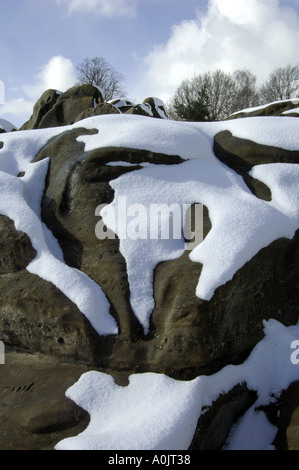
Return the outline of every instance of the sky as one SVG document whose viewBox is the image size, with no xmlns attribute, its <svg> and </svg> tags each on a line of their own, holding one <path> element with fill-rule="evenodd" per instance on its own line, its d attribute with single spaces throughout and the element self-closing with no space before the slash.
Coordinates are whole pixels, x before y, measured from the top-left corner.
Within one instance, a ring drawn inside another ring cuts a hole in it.
<svg viewBox="0 0 299 470">
<path fill-rule="evenodd" d="M 41 0 L 0 0 L 0 82 L 4 91 L 0 95 L 0 117 L 20 126 L 30 117 L 34 104 L 46 89 L 52 88 L 65 91 L 76 83 L 76 66 L 87 57 L 104 57 L 125 79 L 126 98 L 136 103 L 140 103 L 149 96 L 157 97 L 166 102 L 171 98 L 182 81 L 197 74 L 218 69 L 231 72 L 241 68 L 249 70 L 257 76 L 258 84 L 263 82 L 276 67 L 299 63 L 299 0 Z"/>
</svg>

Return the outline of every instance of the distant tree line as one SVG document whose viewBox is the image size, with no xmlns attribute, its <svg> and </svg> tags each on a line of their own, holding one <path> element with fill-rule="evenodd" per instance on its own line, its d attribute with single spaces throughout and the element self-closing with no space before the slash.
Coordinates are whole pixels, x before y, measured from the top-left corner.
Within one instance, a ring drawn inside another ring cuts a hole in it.
<svg viewBox="0 0 299 470">
<path fill-rule="evenodd" d="M 171 119 L 193 121 L 212 121 L 223 120 L 233 113 L 248 108 L 269 103 L 275 101 L 286 100 L 299 96 L 299 64 L 276 68 L 258 89 L 256 76 L 248 70 L 237 70 L 232 73 L 227 73 L 219 69 L 215 71 L 196 75 L 192 78 L 183 80 L 173 96 L 166 105 L 167 114 Z M 93 58 L 85 58 L 76 68 L 77 72 L 78 84 L 91 84 L 100 88 L 105 102 L 117 98 L 121 98 L 125 96 L 124 84 L 125 80 L 124 76 L 113 68 L 104 57 L 95 57 Z"/>
<path fill-rule="evenodd" d="M 192 78 L 182 81 L 171 100 L 166 105 L 168 115 L 172 119 L 178 120 L 199 121 L 210 121 L 223 120 L 233 113 L 248 108 L 269 103 L 275 101 L 285 100 L 293 98 L 299 95 L 299 64 L 276 68 L 270 75 L 268 79 L 258 88 L 256 84 L 256 76 L 247 70 L 238 70 L 233 73 L 226 73 L 220 70 L 197 75 Z"/>
</svg>

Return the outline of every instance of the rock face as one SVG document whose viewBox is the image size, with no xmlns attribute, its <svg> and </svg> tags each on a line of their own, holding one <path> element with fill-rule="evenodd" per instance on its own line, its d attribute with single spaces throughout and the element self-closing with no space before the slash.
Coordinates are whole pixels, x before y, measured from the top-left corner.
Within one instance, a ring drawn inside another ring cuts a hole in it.
<svg viewBox="0 0 299 470">
<path fill-rule="evenodd" d="M 122 100 L 105 104 L 98 89 L 87 85 L 73 88 L 59 96 L 55 90 L 47 90 L 35 105 L 32 117 L 21 129 L 37 129 L 68 125 L 82 120 L 82 126 L 63 132 L 48 142 L 35 158 L 34 163 L 49 158 L 49 167 L 41 207 L 41 218 L 59 242 L 66 264 L 84 272 L 101 286 L 109 301 L 111 312 L 119 327 L 119 334 L 100 337 L 74 304 L 54 285 L 25 270 L 36 253 L 27 235 L 17 231 L 12 220 L 0 215 L 0 329 L 3 341 L 11 353 L 2 384 L 4 392 L 0 404 L 10 407 L 18 405 L 19 409 L 10 415 L 0 406 L 6 434 L 0 443 L 0 448 L 47 448 L 70 433 L 70 427 L 76 432 L 85 427 L 89 417 L 73 404 L 67 403 L 61 395 L 67 381 L 74 382 L 80 372 L 93 368 L 109 372 L 116 377 L 147 371 L 162 372 L 179 379 L 188 380 L 202 374 L 211 374 L 228 364 L 240 364 L 263 337 L 263 321 L 273 317 L 287 326 L 298 322 L 299 262 L 299 230 L 293 240 L 279 239 L 261 250 L 237 272 L 230 281 L 218 288 L 209 302 L 195 296 L 196 285 L 202 269 L 202 264 L 191 262 L 186 252 L 179 258 L 158 264 L 154 273 L 154 293 L 155 307 L 151 317 L 150 332 L 146 337 L 132 310 L 126 264 L 117 239 L 98 240 L 95 236 L 95 208 L 100 204 L 109 204 L 113 199 L 113 191 L 109 182 L 128 172 L 139 170 L 148 162 L 158 165 L 181 165 L 182 159 L 178 156 L 133 149 L 105 147 L 86 152 L 78 137 L 98 132 L 84 127 L 84 118 L 104 114 L 135 113 L 163 119 L 164 108 L 159 101 L 151 98 L 136 106 Z M 266 185 L 249 177 L 248 172 L 254 165 L 273 162 L 299 163 L 299 153 L 266 146 L 235 137 L 227 130 L 215 136 L 214 153 L 220 160 L 242 176 L 252 193 L 264 200 L 271 201 L 271 192 Z M 219 448 L 224 442 L 229 427 L 241 411 L 249 407 L 253 398 L 246 388 L 241 387 L 225 400 L 219 400 L 209 423 L 202 419 L 191 448 Z M 53 415 L 45 404 L 41 383 L 50 379 L 58 386 Z M 204 212 L 204 236 L 209 233 L 211 223 L 206 206 Z M 16 374 L 21 374 L 22 364 L 26 366 L 22 373 L 22 383 L 14 383 Z M 42 371 L 37 386 L 31 371 Z M 220 422 L 223 426 L 216 437 L 215 432 Z M 11 398 L 19 387 L 20 394 Z M 24 434 L 31 436 L 24 443 Z M 16 422 L 17 434 L 12 430 Z"/>
<path fill-rule="evenodd" d="M 114 100 L 110 103 L 104 103 L 100 90 L 92 85 L 87 84 L 75 86 L 63 93 L 51 89 L 44 92 L 35 105 L 33 111 L 33 113 L 29 120 L 21 126 L 20 130 L 40 129 L 43 128 L 65 126 L 92 116 L 96 116 L 106 114 L 117 114 L 121 113 L 130 114 L 137 114 L 159 118 L 167 118 L 166 112 L 163 103 L 159 100 L 152 98 L 147 98 L 141 105 L 137 105 L 125 100 Z"/>
<path fill-rule="evenodd" d="M 289 386 L 283 395 L 282 400 L 280 411 L 279 424 L 279 429 L 276 437 L 275 444 L 278 450 L 299 450 L 299 393 L 298 395 L 299 387 L 299 381 L 295 381 Z"/>
<path fill-rule="evenodd" d="M 272 317 L 287 325 L 297 320 L 297 293 L 299 288 L 298 265 L 298 233 L 293 240 L 280 239 L 262 250 L 239 270 L 232 280 L 217 289 L 210 302 L 195 297 L 196 284 L 201 272 L 201 265 L 190 261 L 187 251 L 178 259 L 160 263 L 155 270 L 154 289 L 155 308 L 151 320 L 150 333 L 146 338 L 132 310 L 129 299 L 130 295 L 125 261 L 119 250 L 119 239 L 98 240 L 95 236 L 95 209 L 97 205 L 110 203 L 114 197 L 109 181 L 125 173 L 141 168 L 141 164 L 151 161 L 159 165 L 181 164 L 181 158 L 139 150 L 119 148 L 104 148 L 86 152 L 76 137 L 89 132 L 81 128 L 65 133 L 49 142 L 34 160 L 50 159 L 47 182 L 41 206 L 42 219 L 60 243 L 67 264 L 83 271 L 102 287 L 111 305 L 111 311 L 119 326 L 120 335 L 99 338 L 75 306 L 53 285 L 29 273 L 25 269 L 34 254 L 29 240 L 14 230 L 11 221 L 3 220 L 3 275 L 1 281 L 2 326 L 5 342 L 13 346 L 17 343 L 20 349 L 53 356 L 72 362 L 77 361 L 116 370 L 166 372 L 177 377 L 186 378 L 194 377 L 200 373 L 211 373 L 228 363 L 241 361 L 262 337 L 262 321 Z M 133 166 L 106 166 L 110 161 L 129 163 Z M 205 214 L 205 230 L 207 234 L 211 225 L 207 210 Z M 33 306 L 30 318 L 25 314 L 29 304 Z M 42 328 L 42 337 L 36 333 Z"/>
</svg>

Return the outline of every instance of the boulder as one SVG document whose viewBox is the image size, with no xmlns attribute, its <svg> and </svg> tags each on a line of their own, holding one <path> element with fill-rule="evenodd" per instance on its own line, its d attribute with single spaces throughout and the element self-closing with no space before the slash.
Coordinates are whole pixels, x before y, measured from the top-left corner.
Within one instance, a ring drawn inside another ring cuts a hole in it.
<svg viewBox="0 0 299 470">
<path fill-rule="evenodd" d="M 88 370 L 88 367 L 77 365 L 66 364 L 30 354 L 18 353 L 6 351 L 6 364 L 1 365 L 0 404 L 1 429 L 0 450 L 52 450 L 54 445 L 62 438 L 71 436 L 75 432 L 79 433 L 85 429 L 89 422 L 89 415 L 70 400 L 65 397 L 65 390 L 79 379 L 80 375 Z"/>
<path fill-rule="evenodd" d="M 26 234 L 16 231 L 13 221 L 6 217 L 7 216 L 0 215 L 0 274 L 12 273 L 26 268 L 30 261 L 36 256 L 36 252 L 32 246 L 30 239 Z"/>
<path fill-rule="evenodd" d="M 299 99 L 292 99 L 290 100 L 284 100 L 275 102 L 260 106 L 239 111 L 229 116 L 228 119 L 234 119 L 250 117 L 265 116 L 280 116 L 299 117 L 298 105 L 299 107 Z"/>
<path fill-rule="evenodd" d="M 1 369 L 0 411 L 4 433 L 0 441 L 0 449 L 51 448 L 61 439 L 86 428 L 89 416 L 64 397 L 65 391 L 83 372 L 96 369 L 113 375 L 124 386 L 130 374 L 141 372 L 164 373 L 178 380 L 189 380 L 201 375 L 210 375 L 231 364 L 241 364 L 264 335 L 263 321 L 272 318 L 288 326 L 298 323 L 299 259 L 299 229 L 292 239 L 280 238 L 259 251 L 235 273 L 231 280 L 218 287 L 209 301 L 196 297 L 196 287 L 203 265 L 191 261 L 187 250 L 178 258 L 158 263 L 153 274 L 154 307 L 150 320 L 149 333 L 145 334 L 132 309 L 126 261 L 120 250 L 120 242 L 117 237 L 100 240 L 96 237 L 95 228 L 98 221 L 94 211 L 99 205 L 111 203 L 115 195 L 110 182 L 134 170 L 137 179 L 140 170 L 150 162 L 167 169 L 174 165 L 177 172 L 185 161 L 179 156 L 124 147 L 104 147 L 86 151 L 80 136 L 95 135 L 99 130 L 84 128 L 84 119 L 101 114 L 141 114 L 162 119 L 164 111 L 161 101 L 149 97 L 138 107 L 127 101 L 103 102 L 99 90 L 93 86 L 75 87 L 60 95 L 54 90 L 46 92 L 36 107 L 32 117 L 22 128 L 35 129 L 81 122 L 83 126 L 63 129 L 38 152 L 32 162 L 48 161 L 48 170 L 41 202 L 41 219 L 58 241 L 66 264 L 83 272 L 101 287 L 109 302 L 111 314 L 119 327 L 119 334 L 100 336 L 74 303 L 52 283 L 30 272 L 28 266 L 37 253 L 27 235 L 17 230 L 12 220 L 0 215 L 0 324 L 1 338 L 7 349 L 5 369 Z M 234 136 L 227 130 L 215 135 L 214 152 L 219 160 L 239 174 L 256 197 L 271 201 L 271 191 L 265 184 L 250 177 L 247 172 L 255 165 L 277 162 L 298 163 L 299 153 L 262 145 Z M 217 399 L 199 419 L 191 449 L 219 449 L 225 442 L 231 425 L 257 399 L 244 382 Z M 203 207 L 204 238 L 212 226 L 208 208 Z M 297 414 L 292 425 L 282 424 L 283 432 L 297 436 Z"/>
<path fill-rule="evenodd" d="M 221 131 L 215 136 L 213 148 L 214 152 L 218 159 L 219 159 L 239 174 L 244 174 L 250 171 L 254 165 L 272 163 L 299 163 L 299 151 L 291 151 L 275 147 L 264 145 L 262 145 L 247 139 L 243 139 L 232 135 L 231 131 Z"/>
<path fill-rule="evenodd" d="M 162 101 L 155 98 L 150 97 L 145 99 L 142 104 L 139 104 L 135 105 L 124 111 L 125 114 L 134 114 L 153 117 L 157 118 L 168 119 L 164 105 Z"/>
<path fill-rule="evenodd" d="M 54 127 L 62 126 L 71 124 L 75 122 L 78 115 L 87 110 L 94 107 L 103 101 L 101 93 L 98 88 L 91 85 L 79 85 L 71 88 L 63 93 L 60 93 L 55 90 L 46 90 L 34 106 L 33 114 L 29 120 L 19 129 L 21 130 Z"/>
<path fill-rule="evenodd" d="M 76 117 L 75 122 L 77 122 L 90 117 L 93 116 L 97 116 L 107 114 L 119 114 L 119 112 L 117 108 L 111 104 L 109 103 L 101 103 L 92 108 L 89 108 L 83 111 Z"/>
<path fill-rule="evenodd" d="M 25 130 L 64 126 L 69 125 L 92 116 L 123 113 L 128 114 L 135 114 L 166 119 L 168 118 L 162 101 L 155 98 L 148 98 L 141 104 L 136 105 L 130 101 L 122 99 L 113 100 L 108 103 L 104 102 L 99 88 L 89 84 L 77 85 L 69 89 L 63 93 L 52 89 L 46 90 L 38 100 L 34 106 L 32 115 L 29 120 L 22 125 L 20 130 Z M 2 132 L 1 127 L 1 119 L 0 122 L 0 132 Z"/>
<path fill-rule="evenodd" d="M 299 381 L 295 381 L 286 389 L 282 395 L 280 409 L 278 424 L 278 430 L 274 444 L 278 450 L 299 450 Z M 294 367 L 299 367 L 298 365 L 294 365 Z"/>
<path fill-rule="evenodd" d="M 58 99 L 60 95 L 56 90 L 50 89 L 45 91 L 35 104 L 33 110 L 33 112 L 29 120 L 21 126 L 20 130 L 24 130 L 37 129 L 39 128 L 42 120 L 53 107 Z"/>
<path fill-rule="evenodd" d="M 7 238 L 6 258 L 5 266 L 15 266 L 21 248 L 29 254 L 15 272 L 11 267 L 1 278 L 1 319 L 6 342 L 22 350 L 45 354 L 65 360 L 115 370 L 123 370 L 129 373 L 144 371 L 164 372 L 171 376 L 188 379 L 203 373 L 212 373 L 229 363 L 240 363 L 263 336 L 263 319 L 275 318 L 287 325 L 295 323 L 298 317 L 297 294 L 299 288 L 298 263 L 298 232 L 293 240 L 279 239 L 261 250 L 237 272 L 231 280 L 217 289 L 209 302 L 195 296 L 196 285 L 201 272 L 202 264 L 191 262 L 187 252 L 177 259 L 160 263 L 154 271 L 154 293 L 155 307 L 151 317 L 150 332 L 146 337 L 132 310 L 125 260 L 119 250 L 118 238 L 100 240 L 95 237 L 95 209 L 98 205 L 110 203 L 113 199 L 113 192 L 108 182 L 126 173 L 141 168 L 143 163 L 150 162 L 160 165 L 179 165 L 182 161 L 180 157 L 127 148 L 100 148 L 85 153 L 83 143 L 77 140 L 80 135 L 97 132 L 79 128 L 63 133 L 48 143 L 36 157 L 35 162 L 49 158 L 49 170 L 41 207 L 42 219 L 60 243 L 66 263 L 84 272 L 101 286 L 110 303 L 111 312 L 119 327 L 119 335 L 99 337 L 77 307 L 53 285 L 27 272 L 26 264 L 34 254 L 28 242 L 24 242 L 21 234 L 14 233 Z M 211 227 L 207 207 L 204 213 L 205 236 Z M 125 166 L 106 165 L 109 162 L 123 162 Z M 31 316 L 25 314 L 30 305 Z M 20 240 L 14 249 L 15 240 Z"/>
</svg>

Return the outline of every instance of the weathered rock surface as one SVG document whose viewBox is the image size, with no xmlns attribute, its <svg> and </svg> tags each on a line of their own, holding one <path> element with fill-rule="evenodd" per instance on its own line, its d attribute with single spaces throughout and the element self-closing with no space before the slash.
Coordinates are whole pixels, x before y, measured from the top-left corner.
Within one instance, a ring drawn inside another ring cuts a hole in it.
<svg viewBox="0 0 299 470">
<path fill-rule="evenodd" d="M 298 110 L 299 102 L 298 98 L 293 100 L 288 100 L 275 102 L 264 106 L 258 106 L 258 107 L 234 113 L 227 119 L 234 119 L 250 117 L 263 116 L 281 116 L 298 117 L 299 115 Z"/>
<path fill-rule="evenodd" d="M 97 205 L 111 203 L 114 194 L 109 182 L 127 172 L 139 170 L 143 162 L 179 166 L 183 160 L 178 156 L 124 148 L 101 148 L 85 152 L 83 143 L 77 140 L 80 135 L 93 134 L 98 131 L 84 129 L 84 118 L 97 115 L 121 112 L 131 114 L 136 112 L 154 117 L 161 117 L 162 108 L 157 111 L 158 101 L 147 99 L 139 109 L 126 102 L 103 103 L 99 90 L 85 85 L 59 95 L 53 90 L 47 90 L 37 104 L 32 117 L 21 129 L 32 129 L 59 126 L 82 120 L 82 127 L 66 131 L 51 140 L 36 156 L 34 161 L 49 160 L 48 174 L 41 204 L 41 218 L 58 240 L 67 264 L 84 272 L 100 285 L 110 302 L 110 311 L 119 326 L 119 335 L 102 337 L 98 335 L 76 306 L 54 285 L 29 272 L 26 268 L 36 254 L 29 237 L 15 229 L 13 221 L 0 215 L 0 332 L 8 351 L 6 364 L 0 368 L 0 410 L 3 425 L 0 440 L 0 449 L 18 449 L 51 448 L 62 438 L 76 434 L 85 428 L 89 418 L 85 413 L 64 397 L 65 390 L 85 371 L 92 369 L 101 370 L 116 376 L 124 385 L 129 374 L 146 371 L 163 372 L 175 378 L 187 380 L 202 374 L 212 374 L 228 364 L 240 364 L 263 337 L 263 321 L 273 318 L 288 326 L 298 322 L 299 262 L 299 230 L 292 239 L 279 239 L 261 250 L 237 272 L 231 280 L 217 289 L 210 301 L 200 300 L 194 293 L 202 268 L 201 264 L 191 262 L 187 251 L 178 259 L 160 263 L 154 271 L 154 293 L 155 307 L 151 317 L 150 332 L 146 337 L 131 308 L 126 262 L 119 250 L 119 239 L 98 240 L 95 234 L 96 218 L 95 211 Z M 262 199 L 271 200 L 271 191 L 266 185 L 249 177 L 248 171 L 255 165 L 273 162 L 299 163 L 299 153 L 261 145 L 233 136 L 227 130 L 215 136 L 214 150 L 217 157 L 241 175 L 253 194 Z M 230 425 L 254 402 L 255 396 L 242 384 L 226 396 L 220 398 L 200 420 L 191 449 L 218 449 L 224 444 Z M 211 224 L 206 206 L 204 212 L 204 236 L 208 234 Z M 107 163 L 120 161 L 131 166 L 108 166 Z"/>
<path fill-rule="evenodd" d="M 25 268 L 36 255 L 36 251 L 32 247 L 30 239 L 26 234 L 16 231 L 13 222 L 8 218 L 6 216 L 0 215 L 0 274 L 16 272 Z"/>
<path fill-rule="evenodd" d="M 83 85 L 81 86 L 74 86 L 65 92 L 60 94 L 55 90 L 47 90 L 36 103 L 31 118 L 19 129 L 22 130 L 53 127 L 68 125 L 74 123 L 78 115 L 87 109 L 92 108 L 96 105 L 103 102 L 102 96 L 98 88 L 91 85 Z"/>
<path fill-rule="evenodd" d="M 86 84 L 87 85 L 78 85 L 71 88 L 63 93 L 50 89 L 45 91 L 34 106 L 33 113 L 29 120 L 21 126 L 20 130 L 24 130 L 37 129 L 70 125 L 89 117 L 107 114 L 117 114 L 121 113 L 130 114 L 136 114 L 158 118 L 167 118 L 166 112 L 163 103 L 159 100 L 152 98 L 145 99 L 142 104 L 136 105 L 126 100 L 114 100 L 109 103 L 105 103 L 99 89 L 95 86 Z"/>
<path fill-rule="evenodd" d="M 244 174 L 251 170 L 253 166 L 261 164 L 276 163 L 299 163 L 299 151 L 291 151 L 275 147 L 263 145 L 257 143 L 246 139 L 242 139 L 232 135 L 230 131 L 222 131 L 215 136 L 213 149 L 216 156 L 224 163 L 240 174 Z"/>
<path fill-rule="evenodd" d="M 114 197 L 109 181 L 129 171 L 138 170 L 142 162 L 153 162 L 157 164 L 179 164 L 183 161 L 178 157 L 131 149 L 107 148 L 84 152 L 84 144 L 77 141 L 78 135 L 95 132 L 80 128 L 65 132 L 48 143 L 37 156 L 35 162 L 48 157 L 50 161 L 46 186 L 41 207 L 43 220 L 59 241 L 67 264 L 83 271 L 101 286 L 110 302 L 111 312 L 118 324 L 120 332 L 117 336 L 99 337 L 76 307 L 53 285 L 27 272 L 26 264 L 34 254 L 27 239 L 26 251 L 30 254 L 20 266 L 15 267 L 22 245 L 23 236 L 9 229 L 4 253 L 10 254 L 11 260 L 6 261 L 6 270 L 1 277 L 1 320 L 6 342 L 11 346 L 16 345 L 21 350 L 50 355 L 64 360 L 117 370 L 166 372 L 176 377 L 190 378 L 202 373 L 211 373 L 231 362 L 239 363 L 262 337 L 263 319 L 275 318 L 286 325 L 296 322 L 298 315 L 297 307 L 299 284 L 298 233 L 293 240 L 280 239 L 263 249 L 237 272 L 231 281 L 218 288 L 210 302 L 196 298 L 195 291 L 202 265 L 190 261 L 187 252 L 177 259 L 159 264 L 155 269 L 154 288 L 155 307 L 151 319 L 150 334 L 146 337 L 130 306 L 130 294 L 125 261 L 119 250 L 119 239 L 97 240 L 95 233 L 95 210 L 98 205 L 110 203 Z M 123 161 L 134 166 L 106 166 L 111 161 Z M 207 209 L 205 215 L 205 232 L 209 230 L 210 222 Z"/>
<path fill-rule="evenodd" d="M 38 129 L 43 119 L 47 114 L 52 109 L 59 97 L 59 93 L 56 90 L 50 89 L 46 90 L 35 104 L 33 109 L 33 113 L 29 120 L 21 126 L 20 130 L 25 130 L 34 129 Z"/>
<path fill-rule="evenodd" d="M 299 450 L 299 381 L 294 381 L 283 394 L 279 417 L 278 428 L 278 432 L 274 444 L 278 450 Z M 294 367 L 298 367 L 298 365 L 294 365 Z"/>
<path fill-rule="evenodd" d="M 62 438 L 70 436 L 74 433 L 79 433 L 85 429 L 89 421 L 89 415 L 70 400 L 65 397 L 65 390 L 79 379 L 80 375 L 89 369 L 76 364 L 72 365 L 53 361 L 51 359 L 30 354 L 18 354 L 7 351 L 5 364 L 1 365 L 0 386 L 1 403 L 0 410 L 1 427 L 0 450 L 52 450 L 54 445 Z"/>
<path fill-rule="evenodd" d="M 208 450 L 210 451 L 222 449 L 229 433 L 231 427 L 255 401 L 257 397 L 256 393 L 252 391 L 249 391 L 245 383 L 242 383 L 235 386 L 228 394 L 224 394 L 218 397 L 212 407 L 205 409 L 198 421 L 193 440 L 190 446 L 190 450 Z"/>
</svg>

